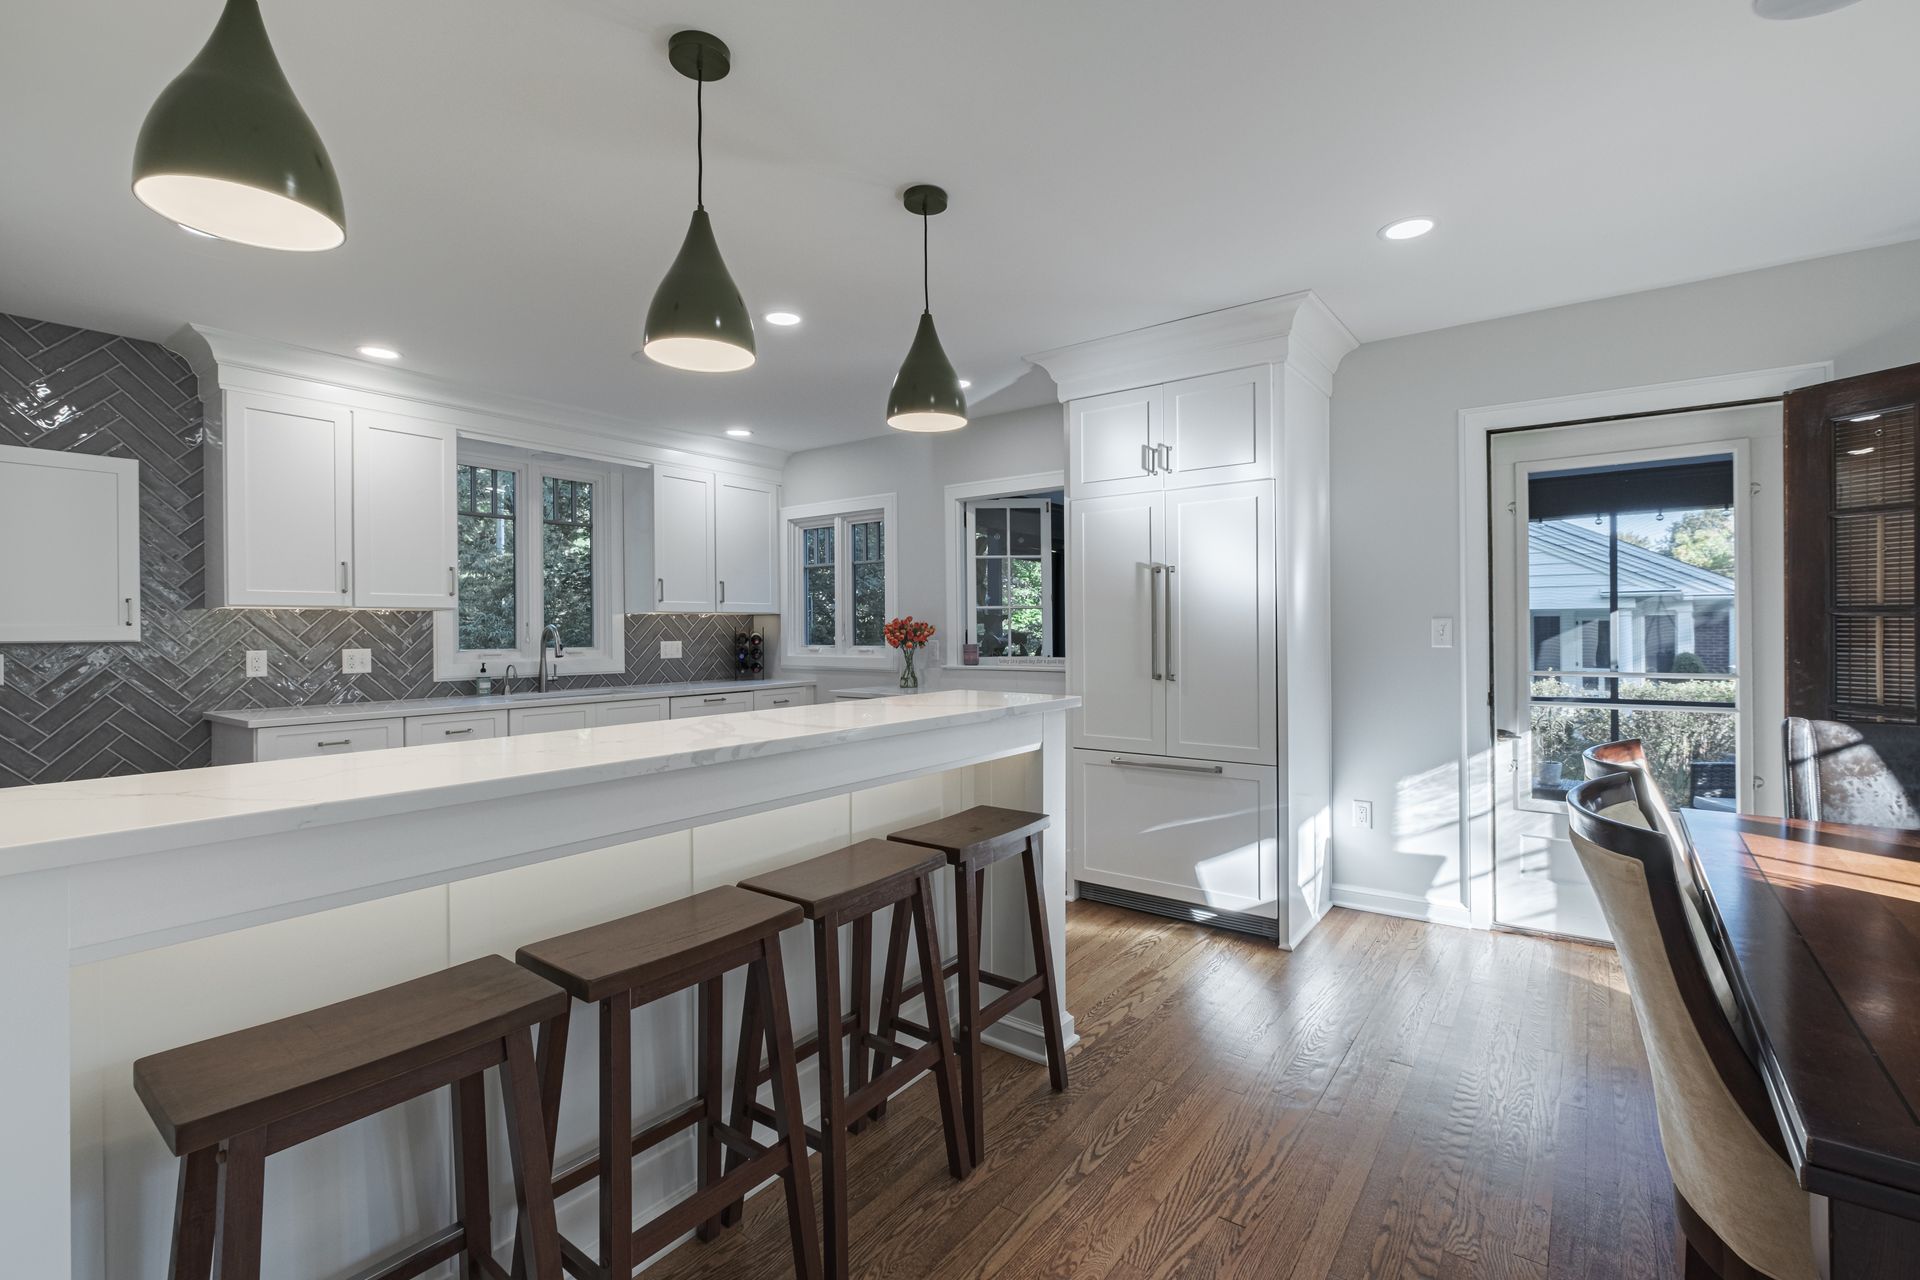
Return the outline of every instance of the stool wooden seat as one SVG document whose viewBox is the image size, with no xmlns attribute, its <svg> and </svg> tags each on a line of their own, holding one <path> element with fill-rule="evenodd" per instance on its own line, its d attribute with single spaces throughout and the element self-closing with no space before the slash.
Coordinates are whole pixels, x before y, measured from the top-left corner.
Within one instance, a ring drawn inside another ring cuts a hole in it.
<svg viewBox="0 0 1920 1280">
<path fill-rule="evenodd" d="M 873 914 L 892 906 L 895 936 L 904 942 L 909 926 L 917 936 L 923 972 L 938 972 L 940 959 L 932 906 L 932 876 L 945 862 L 938 854 L 881 840 L 869 840 L 744 880 L 740 887 L 795 904 L 814 925 L 819 1034 L 796 1050 L 800 1056 L 818 1056 L 821 1099 L 820 1127 L 807 1130 L 807 1140 L 822 1153 L 823 1254 L 827 1276 L 838 1278 L 849 1274 L 847 1140 L 888 1095 L 929 1069 L 936 1079 L 951 1176 L 962 1179 L 972 1171 L 962 1117 L 957 1061 L 945 1008 L 944 983 L 932 983 L 927 992 L 928 1018 L 935 1030 L 918 1049 L 903 1046 L 886 1029 L 871 1027 L 869 1013 Z M 764 1075 L 756 1056 L 751 1064 L 744 1053 L 736 1079 L 734 1124 L 740 1128 L 767 1117 L 753 1095 Z M 853 931 L 852 1012 L 844 1013 L 840 976 L 840 928 L 850 923 Z M 869 1050 L 885 1050 L 890 1065 L 869 1075 Z M 844 1037 L 851 1037 L 851 1076 L 842 1055 Z M 727 1222 L 738 1221 L 738 1203 L 728 1211 Z"/>
<path fill-rule="evenodd" d="M 543 1280 L 560 1280 L 560 1266 L 530 1027 L 566 1011 L 565 993 L 498 956 L 488 956 L 368 995 L 144 1058 L 134 1064 L 135 1089 L 171 1150 L 182 1158 L 170 1276 L 203 1280 L 211 1274 L 217 1229 L 220 1280 L 255 1280 L 260 1271 L 265 1157 L 432 1090 L 454 1086 L 457 1194 L 461 1223 L 368 1275 L 383 1280 L 417 1276 L 451 1259 L 466 1259 L 465 1275 L 499 1272 L 492 1259 L 483 1072 L 499 1065 L 522 1222 L 522 1270 Z"/>
<path fill-rule="evenodd" d="M 568 1271 L 578 1276 L 626 1280 L 637 1265 L 692 1227 L 704 1241 L 719 1233 L 721 1211 L 776 1174 L 784 1183 L 795 1274 L 814 1280 L 820 1267 L 798 1077 L 778 934 L 803 920 L 799 907 L 729 885 L 524 947 L 516 954 L 519 963 L 581 1001 L 599 1004 L 599 1140 L 595 1152 L 554 1173 L 551 1190 L 557 1196 L 599 1179 L 599 1261 L 562 1236 L 558 1245 Z M 632 1012 L 640 1006 L 690 988 L 698 989 L 699 1097 L 654 1124 L 635 1131 L 632 1113 Z M 723 975 L 740 966 L 747 969 L 746 1014 L 741 1033 L 741 1055 L 758 1065 L 764 1040 L 770 1064 L 762 1076 L 774 1083 L 774 1107 L 763 1110 L 778 1139 L 767 1147 L 753 1141 L 751 1123 L 725 1121 L 721 1056 Z M 633 1230 L 632 1159 L 683 1131 L 698 1126 L 698 1188 L 694 1195 Z M 543 1024 L 539 1047 L 540 1093 L 546 1119 L 543 1151 L 553 1155 L 569 1019 L 563 1015 Z"/>
<path fill-rule="evenodd" d="M 959 935 L 958 958 L 943 973 L 959 975 L 959 1047 L 972 1159 L 977 1165 L 985 1156 L 983 1087 L 981 1081 L 981 1033 L 1031 999 L 1039 999 L 1052 1090 L 1063 1093 L 1068 1083 L 1060 1005 L 1044 899 L 1041 892 L 1035 836 L 1049 825 L 1049 815 L 989 806 L 980 806 L 890 835 L 892 841 L 941 851 L 955 871 L 955 917 Z M 986 970 L 981 963 L 981 912 L 987 867 L 1016 855 L 1022 859 L 1035 972 L 1033 977 L 1015 980 Z M 897 929 L 889 947 L 883 990 L 882 1031 L 888 1031 L 897 1021 L 897 1005 L 921 991 L 923 983 L 901 990 L 905 944 Z M 983 1010 L 980 1004 L 982 983 L 1001 989 L 1002 994 Z M 884 1067 L 888 1050 L 876 1049 L 876 1070 Z M 900 1028 L 913 1035 L 918 1029 L 904 1023 Z"/>
</svg>

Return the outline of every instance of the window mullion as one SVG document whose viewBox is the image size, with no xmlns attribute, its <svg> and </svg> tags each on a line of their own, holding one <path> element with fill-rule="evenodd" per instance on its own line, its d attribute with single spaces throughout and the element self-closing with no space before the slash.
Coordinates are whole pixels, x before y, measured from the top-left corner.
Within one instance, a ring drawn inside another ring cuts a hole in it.
<svg viewBox="0 0 1920 1280">
<path fill-rule="evenodd" d="M 836 609 L 835 614 L 835 651 L 848 654 L 853 648 L 851 571 L 852 561 L 851 534 L 853 521 L 849 516 L 842 515 L 835 517 L 834 564 Z"/>
</svg>

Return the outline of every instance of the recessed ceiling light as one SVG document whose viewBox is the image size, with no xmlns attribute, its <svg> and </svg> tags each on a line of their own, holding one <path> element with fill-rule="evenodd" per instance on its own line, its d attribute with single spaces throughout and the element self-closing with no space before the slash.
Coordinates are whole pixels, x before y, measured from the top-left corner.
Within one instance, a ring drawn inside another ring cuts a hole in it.
<svg viewBox="0 0 1920 1280">
<path fill-rule="evenodd" d="M 209 239 L 219 239 L 219 237 L 209 232 L 181 223 L 176 223 L 180 230 L 194 237 Z"/>
<path fill-rule="evenodd" d="M 788 311 L 774 311 L 766 314 L 764 318 L 768 323 L 778 326 L 791 326 L 798 325 L 801 321 L 801 315 Z"/>
<path fill-rule="evenodd" d="M 357 349 L 362 356 L 372 359 L 387 361 L 398 360 L 402 354 L 393 348 L 377 345 L 361 345 Z"/>
<path fill-rule="evenodd" d="M 725 429 L 725 434 L 730 437 L 743 439 L 750 438 L 753 434 L 752 430 L 744 427 L 733 427 Z"/>
<path fill-rule="evenodd" d="M 1411 240 L 1426 235 L 1434 229 L 1436 224 L 1433 219 L 1426 217 L 1414 217 L 1396 221 L 1385 226 L 1378 232 L 1381 238 L 1391 241 Z"/>
</svg>

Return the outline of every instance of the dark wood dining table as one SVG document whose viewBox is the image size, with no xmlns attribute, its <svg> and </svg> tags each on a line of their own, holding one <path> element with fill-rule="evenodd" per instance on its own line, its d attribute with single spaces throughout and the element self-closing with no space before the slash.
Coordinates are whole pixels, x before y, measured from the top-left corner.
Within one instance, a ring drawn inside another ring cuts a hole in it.
<svg viewBox="0 0 1920 1280">
<path fill-rule="evenodd" d="M 1831 1280 L 1889 1276 L 1920 1277 L 1920 832 L 1684 810 L 1695 874 L 1739 1004 L 1755 1032 L 1760 1065 L 1798 1180 L 1813 1195 L 1816 1252 L 1825 1248 Z"/>
</svg>

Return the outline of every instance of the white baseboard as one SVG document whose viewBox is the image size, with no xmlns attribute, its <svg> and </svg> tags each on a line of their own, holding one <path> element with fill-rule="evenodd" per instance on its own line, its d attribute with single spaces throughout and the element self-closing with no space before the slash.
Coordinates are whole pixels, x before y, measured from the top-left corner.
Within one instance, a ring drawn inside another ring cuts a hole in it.
<svg viewBox="0 0 1920 1280">
<path fill-rule="evenodd" d="M 1336 883 L 1331 887 L 1331 899 L 1334 906 L 1464 928 L 1471 928 L 1471 914 L 1464 905 L 1456 902 L 1436 902 L 1421 896 L 1364 888 Z"/>
<path fill-rule="evenodd" d="M 1011 1015 L 982 1032 L 982 1041 L 996 1048 L 1035 1063 L 1046 1065 L 1047 1056 L 1043 1029 L 1038 1025 Z M 1075 1028 L 1075 1020 L 1072 1013 L 1062 1013 L 1063 1044 L 1070 1051 L 1079 1041 Z"/>
</svg>

